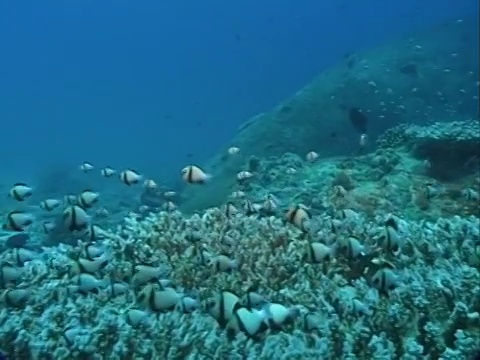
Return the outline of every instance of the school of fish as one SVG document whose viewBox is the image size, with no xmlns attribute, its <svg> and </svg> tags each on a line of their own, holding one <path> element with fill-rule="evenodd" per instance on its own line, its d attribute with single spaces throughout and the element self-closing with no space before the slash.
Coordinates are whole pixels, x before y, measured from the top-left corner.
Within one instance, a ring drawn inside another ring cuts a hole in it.
<svg viewBox="0 0 480 360">
<path fill-rule="evenodd" d="M 246 250 L 267 257 L 267 249 L 274 253 L 284 251 L 294 269 L 307 265 L 319 273 L 334 277 L 330 270 L 342 266 L 349 269 L 343 273 L 352 287 L 359 278 L 365 279 L 380 297 L 389 298 L 401 284 L 401 278 L 397 273 L 398 257 L 415 251 L 415 244 L 409 236 L 407 222 L 391 213 L 376 222 L 366 222 L 362 214 L 347 208 L 338 210 L 335 214 L 312 214 L 310 208 L 300 203 L 286 205 L 273 194 L 267 194 L 264 199 L 252 199 L 243 184 L 254 180 L 255 175 L 248 171 L 240 171 L 235 175 L 239 186 L 224 207 L 207 211 L 203 216 L 183 217 L 171 199 L 165 202 L 163 217 L 169 223 L 177 222 L 184 231 L 182 236 L 160 226 L 153 213 L 145 221 L 152 225 L 148 230 L 151 239 L 143 243 L 131 238 L 128 228 L 141 221 L 134 213 L 117 229 L 106 230 L 93 223 L 89 211 L 101 202 L 100 194 L 90 189 L 58 199 L 45 199 L 37 206 L 45 212 L 59 212 L 60 227 L 79 238 L 78 244 L 72 247 L 60 245 L 59 250 L 64 256 L 56 255 L 50 248 L 32 249 L 27 246 L 14 246 L 1 254 L 0 281 L 1 301 L 6 308 L 19 311 L 26 306 L 35 306 L 35 288 L 44 281 L 56 278 L 58 286 L 52 291 L 59 302 L 78 297 L 93 298 L 102 303 L 121 298 L 124 305 L 119 312 L 133 328 L 140 326 L 153 314 L 202 312 L 213 318 L 227 339 L 232 340 L 241 334 L 255 341 L 263 339 L 273 332 L 290 331 L 293 327 L 309 333 L 319 329 L 319 310 L 313 306 L 307 307 L 290 299 L 279 288 L 277 300 L 272 289 L 258 287 L 258 283 L 268 283 L 269 273 L 286 271 L 273 263 L 262 269 L 254 261 L 246 262 L 242 255 Z M 119 180 L 127 186 L 142 186 L 151 189 L 159 187 L 156 182 L 131 169 L 120 171 L 107 167 L 100 170 L 100 176 Z M 13 210 L 6 217 L 1 228 L 10 233 L 24 234 L 36 220 L 29 212 Z M 196 165 L 187 165 L 179 175 L 188 186 L 203 186 L 213 177 Z M 36 189 L 24 183 L 15 183 L 7 194 L 17 203 L 27 202 Z M 374 311 L 355 297 L 350 305 L 358 315 L 367 315 Z M 240 249 L 243 236 L 256 236 L 262 244 L 255 248 Z M 61 340 L 69 347 L 75 342 L 76 329 L 65 328 Z M 256 221 L 263 234 L 250 234 L 243 226 Z M 467 189 L 462 193 L 467 200 L 478 201 L 480 196 L 474 189 Z M 208 286 L 211 277 L 220 277 L 224 286 L 213 289 Z M 78 167 L 81 172 L 92 173 L 96 167 L 86 161 Z M 307 163 L 315 163 L 320 155 L 313 151 L 304 156 Z M 268 228 L 285 228 L 284 237 L 277 235 L 273 238 Z M 340 186 L 334 186 L 333 195 L 342 197 L 348 192 Z M 59 224 L 45 223 L 41 225 L 47 235 Z M 218 238 L 212 239 L 205 226 L 215 226 Z M 435 189 L 427 183 L 423 190 L 429 196 L 435 196 Z M 187 263 L 191 273 L 182 273 L 176 263 Z M 232 146 L 227 152 L 231 156 L 237 156 L 241 150 Z M 257 281 L 244 275 L 246 270 L 256 272 Z M 294 279 L 295 269 L 283 275 Z M 171 198 L 174 192 L 166 192 L 166 199 Z M 205 279 L 196 278 L 198 273 L 204 274 Z"/>
</svg>

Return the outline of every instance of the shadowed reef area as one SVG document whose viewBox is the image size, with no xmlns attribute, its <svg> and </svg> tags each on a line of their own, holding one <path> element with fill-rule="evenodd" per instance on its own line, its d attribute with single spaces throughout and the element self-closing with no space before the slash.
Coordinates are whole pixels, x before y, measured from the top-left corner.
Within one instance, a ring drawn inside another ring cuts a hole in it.
<svg viewBox="0 0 480 360">
<path fill-rule="evenodd" d="M 351 107 L 359 108 L 368 118 L 369 151 L 375 151 L 374 141 L 388 129 L 401 123 L 422 124 L 478 118 L 478 40 L 478 19 L 474 17 L 450 22 L 420 33 L 413 33 L 393 42 L 364 52 L 348 54 L 334 66 L 320 74 L 302 89 L 270 111 L 256 115 L 240 126 L 237 135 L 207 163 L 206 169 L 214 175 L 212 181 L 200 190 L 196 188 L 188 188 L 184 191 L 182 210 L 189 212 L 221 204 L 236 187 L 236 174 L 242 170 L 257 171 L 256 167 L 265 159 L 281 156 L 286 153 L 293 153 L 303 157 L 311 150 L 318 152 L 322 158 L 337 156 L 350 156 L 356 152 L 358 144 L 358 135 L 349 121 L 348 112 Z M 241 156 L 231 157 L 225 155 L 229 146 L 238 146 L 241 150 Z"/>
</svg>

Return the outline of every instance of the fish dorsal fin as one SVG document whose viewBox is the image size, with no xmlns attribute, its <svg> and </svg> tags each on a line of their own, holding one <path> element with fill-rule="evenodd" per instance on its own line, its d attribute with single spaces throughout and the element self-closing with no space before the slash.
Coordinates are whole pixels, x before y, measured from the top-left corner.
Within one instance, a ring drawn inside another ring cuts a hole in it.
<svg viewBox="0 0 480 360">
<path fill-rule="evenodd" d="M 240 302 L 236 302 L 232 310 L 232 314 L 235 314 L 239 309 L 244 307 Z"/>
<path fill-rule="evenodd" d="M 387 227 L 391 227 L 392 228 L 396 231 L 398 231 L 398 225 L 394 218 L 393 217 L 389 217 L 385 222 L 385 226 Z"/>
<path fill-rule="evenodd" d="M 258 285 L 253 285 L 253 284 L 249 286 L 246 290 L 246 292 L 247 294 L 253 292 L 257 292 L 258 290 Z"/>
<path fill-rule="evenodd" d="M 237 297 L 238 298 L 240 298 L 236 292 L 231 289 L 225 288 L 221 291 L 221 294 L 225 293 L 229 293 Z"/>
</svg>

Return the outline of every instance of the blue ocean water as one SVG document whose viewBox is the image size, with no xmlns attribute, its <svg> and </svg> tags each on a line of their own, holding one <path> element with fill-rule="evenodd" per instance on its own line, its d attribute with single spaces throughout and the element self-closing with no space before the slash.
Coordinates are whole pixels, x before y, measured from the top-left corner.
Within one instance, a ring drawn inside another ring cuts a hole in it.
<svg viewBox="0 0 480 360">
<path fill-rule="evenodd" d="M 2 139 L 0 143 L 2 177 L 9 177 L 8 181 L 23 179 L 32 181 L 51 166 L 70 166 L 85 161 L 118 167 L 130 166 L 161 179 L 173 177 L 186 163 L 205 161 L 234 134 L 239 124 L 255 114 L 267 110 L 300 88 L 322 70 L 350 53 L 374 46 L 407 33 L 478 11 L 478 2 L 474 0 L 387 1 L 373 0 L 355 1 L 250 1 L 233 2 L 217 1 L 70 1 L 5 1 L 0 3 L 0 32 L 3 36 L 0 63 L 0 115 Z"/>
</svg>

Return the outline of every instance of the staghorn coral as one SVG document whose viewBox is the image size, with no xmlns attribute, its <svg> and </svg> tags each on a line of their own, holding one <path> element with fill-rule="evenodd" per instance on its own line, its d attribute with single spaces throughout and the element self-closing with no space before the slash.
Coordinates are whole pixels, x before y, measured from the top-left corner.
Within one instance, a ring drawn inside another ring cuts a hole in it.
<svg viewBox="0 0 480 360">
<path fill-rule="evenodd" d="M 354 276 L 355 264 L 346 258 L 338 257 L 326 266 L 304 263 L 305 246 L 312 240 L 330 243 L 348 232 L 357 235 L 368 249 L 376 246 L 376 234 L 384 218 L 378 215 L 368 222 L 359 214 L 357 219 L 334 237 L 328 230 L 329 216 L 316 217 L 320 230 L 312 239 L 303 236 L 299 230 L 285 225 L 276 217 L 257 218 L 240 214 L 228 220 L 221 209 L 215 208 L 188 218 L 177 212 L 153 214 L 142 220 L 132 215 L 105 243 L 114 248 L 114 257 L 105 271 L 120 278 L 128 277 L 134 260 L 165 266 L 165 272 L 181 292 L 195 291 L 203 302 L 216 291 L 227 288 L 242 295 L 252 284 L 269 300 L 300 307 L 304 311 L 316 311 L 322 320 L 318 329 L 311 332 L 305 331 L 300 319 L 284 332 L 268 334 L 263 341 L 253 342 L 240 334 L 232 341 L 228 341 L 213 319 L 201 310 L 188 315 L 176 311 L 161 313 L 139 326 L 131 326 L 124 313 L 135 304 L 133 293 L 114 298 L 100 294 L 81 295 L 66 293 L 68 280 L 59 275 L 52 265 L 36 260 L 24 266 L 25 282 L 36 285 L 30 304 L 20 310 L 5 308 L 0 312 L 0 346 L 7 352 L 38 358 L 50 353 L 57 359 L 75 358 L 118 359 L 133 357 L 176 359 L 235 358 L 270 359 L 316 359 L 324 357 L 372 358 L 390 358 L 408 354 L 439 357 L 451 350 L 459 354 L 470 354 L 476 345 L 469 339 L 479 338 L 478 301 L 473 297 L 480 289 L 479 270 L 466 265 L 467 256 L 463 249 L 471 240 L 478 241 L 479 220 L 475 218 L 439 219 L 435 222 L 402 222 L 402 235 L 406 241 L 404 253 L 399 257 L 383 254 L 394 263 L 402 282 L 389 298 L 381 297 L 368 285 L 368 280 L 361 271 Z M 209 266 L 200 266 L 192 249 L 200 243 L 213 253 L 228 253 L 238 261 L 238 269 L 231 273 L 216 272 Z M 349 306 L 353 299 L 360 299 L 371 307 L 373 316 L 366 316 Z M 66 330 L 73 327 L 76 331 L 72 343 L 64 341 Z M 69 247 L 65 246 L 63 256 L 57 255 L 58 263 L 68 262 Z M 49 281 L 36 281 L 40 277 Z"/>
</svg>

